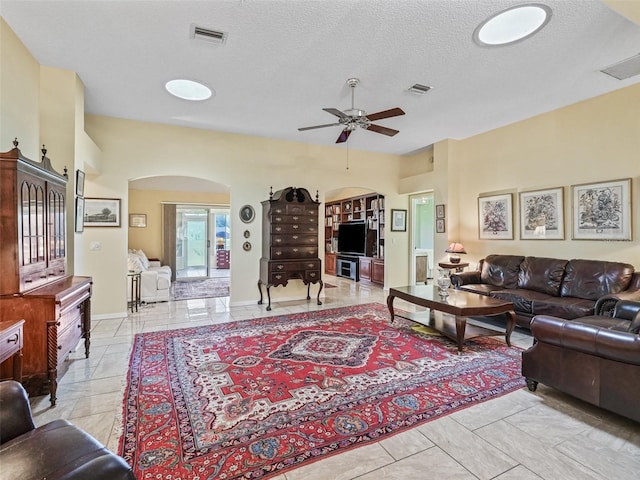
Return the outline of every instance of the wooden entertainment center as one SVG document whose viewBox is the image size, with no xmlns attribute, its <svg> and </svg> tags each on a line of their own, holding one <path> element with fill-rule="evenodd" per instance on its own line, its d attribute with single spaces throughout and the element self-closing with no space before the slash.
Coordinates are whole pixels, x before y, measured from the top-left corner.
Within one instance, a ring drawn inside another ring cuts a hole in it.
<svg viewBox="0 0 640 480">
<path fill-rule="evenodd" d="M 384 237 L 385 229 L 384 196 L 377 193 L 371 193 L 364 195 L 352 197 L 325 203 L 325 273 L 351 279 L 355 281 L 364 281 L 379 285 L 384 285 Z M 338 252 L 338 233 L 340 223 L 363 222 L 366 226 L 366 239 L 364 255 L 342 254 Z"/>
</svg>

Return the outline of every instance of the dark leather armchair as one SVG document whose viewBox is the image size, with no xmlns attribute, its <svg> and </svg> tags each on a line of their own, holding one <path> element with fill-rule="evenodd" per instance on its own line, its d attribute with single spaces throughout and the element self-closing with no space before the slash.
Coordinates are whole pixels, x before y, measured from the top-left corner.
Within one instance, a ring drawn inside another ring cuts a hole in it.
<svg viewBox="0 0 640 480">
<path fill-rule="evenodd" d="M 65 420 L 56 420 L 38 428 L 34 424 L 27 394 L 20 383 L 13 381 L 0 382 L 0 463 L 3 479 L 36 480 L 135 480 L 130 466 L 121 458 L 108 450 L 94 438 Z"/>
<path fill-rule="evenodd" d="M 535 391 L 539 382 L 569 394 L 592 404 L 634 420 L 640 423 L 640 410 L 636 404 L 640 394 L 640 302 L 621 300 L 615 304 L 613 316 L 591 316 L 579 318 L 570 321 L 551 316 L 537 315 L 531 320 L 531 332 L 534 338 L 534 345 L 522 354 L 522 373 L 526 378 L 528 389 Z"/>
</svg>

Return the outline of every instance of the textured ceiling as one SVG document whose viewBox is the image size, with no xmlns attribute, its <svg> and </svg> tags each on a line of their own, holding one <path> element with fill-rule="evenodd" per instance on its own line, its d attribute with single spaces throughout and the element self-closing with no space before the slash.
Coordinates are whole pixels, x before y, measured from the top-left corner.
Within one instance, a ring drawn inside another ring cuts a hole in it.
<svg viewBox="0 0 640 480">
<path fill-rule="evenodd" d="M 599 72 L 602 68 L 640 53 L 640 27 L 611 10 L 599 0 L 545 0 L 554 13 L 545 29 L 525 41 L 499 48 L 480 48 L 471 41 L 474 28 L 491 14 L 520 2 L 492 0 L 337 0 L 315 1 L 294 0 L 126 1 L 24 1 L 0 0 L 0 13 L 40 64 L 76 71 L 84 84 L 87 113 L 333 146 L 341 127 L 298 132 L 297 128 L 336 121 L 322 107 L 350 108 L 351 97 L 345 82 L 351 76 L 362 80 L 356 91 L 356 107 L 371 113 L 399 106 L 407 115 L 375 122 L 401 131 L 394 138 L 359 129 L 349 139 L 349 148 L 398 154 L 414 153 L 444 138 L 460 139 L 639 82 L 640 75 L 621 82 Z M 202 81 L 216 91 L 214 98 L 196 104 L 169 96 L 164 89 L 165 82 L 178 77 Z M 191 23 L 228 32 L 225 46 L 188 38 Z M 416 82 L 434 87 L 426 96 L 416 96 L 406 90 Z"/>
</svg>

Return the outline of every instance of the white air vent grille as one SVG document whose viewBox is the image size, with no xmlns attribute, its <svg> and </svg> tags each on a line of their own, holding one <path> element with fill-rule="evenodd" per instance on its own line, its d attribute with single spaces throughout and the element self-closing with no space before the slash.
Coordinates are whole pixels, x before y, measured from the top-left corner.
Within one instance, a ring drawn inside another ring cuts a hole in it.
<svg viewBox="0 0 640 480">
<path fill-rule="evenodd" d="M 409 92 L 419 95 L 423 95 L 429 91 L 432 87 L 420 84 L 415 84 L 409 88 Z"/>
<path fill-rule="evenodd" d="M 207 41 L 219 44 L 225 44 L 227 37 L 227 33 L 225 32 L 219 31 L 198 26 L 195 24 L 191 24 L 190 29 L 190 38 L 193 38 Z"/>
<path fill-rule="evenodd" d="M 619 80 L 627 79 L 640 74 L 640 54 L 634 56 L 601 70 L 601 72 L 611 76 Z"/>
</svg>

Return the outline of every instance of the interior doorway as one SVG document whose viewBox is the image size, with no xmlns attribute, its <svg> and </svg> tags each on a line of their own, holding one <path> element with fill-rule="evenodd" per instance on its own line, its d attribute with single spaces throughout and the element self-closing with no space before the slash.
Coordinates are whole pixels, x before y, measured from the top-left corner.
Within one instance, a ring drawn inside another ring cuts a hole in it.
<svg viewBox="0 0 640 480">
<path fill-rule="evenodd" d="M 187 205 L 176 205 L 175 228 L 175 262 L 176 280 L 182 281 L 203 279 L 213 277 L 229 276 L 230 258 L 230 210 L 219 206 Z"/>
<path fill-rule="evenodd" d="M 429 279 L 433 279 L 434 263 L 435 219 L 434 197 L 433 192 L 426 192 L 410 196 L 411 240 L 410 249 L 411 253 L 410 270 L 410 277 L 412 285 L 427 283 Z"/>
</svg>

